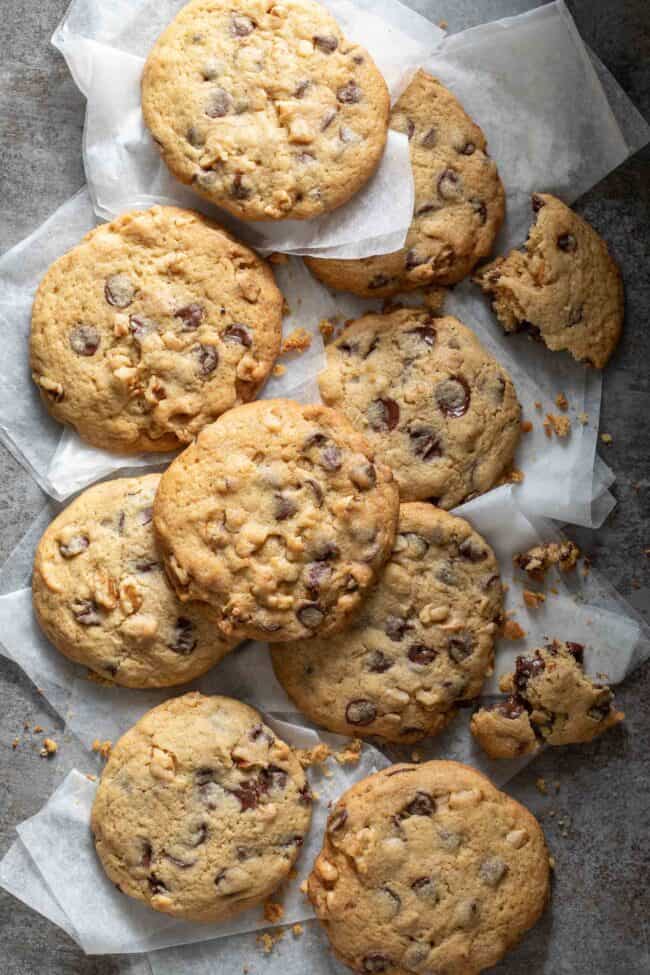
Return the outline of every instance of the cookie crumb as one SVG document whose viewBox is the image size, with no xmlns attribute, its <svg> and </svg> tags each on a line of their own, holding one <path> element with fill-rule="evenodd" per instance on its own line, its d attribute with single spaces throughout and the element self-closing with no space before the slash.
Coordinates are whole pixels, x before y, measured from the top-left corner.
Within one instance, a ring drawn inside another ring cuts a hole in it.
<svg viewBox="0 0 650 975">
<path fill-rule="evenodd" d="M 546 599 L 545 594 L 529 590 L 523 590 L 523 597 L 525 605 L 531 609 L 536 609 L 547 600 Z"/>
<path fill-rule="evenodd" d="M 112 741 L 108 740 L 101 742 L 97 739 L 95 739 L 92 744 L 92 750 L 100 754 L 101 757 L 106 760 L 109 756 L 112 748 Z"/>
<path fill-rule="evenodd" d="M 579 423 L 584 426 L 588 425 L 589 419 L 589 415 L 585 412 L 580 412 L 577 416 Z"/>
<path fill-rule="evenodd" d="M 307 879 L 305 878 L 300 885 L 299 889 L 302 893 L 306 895 L 307 894 L 308 886 Z"/>
<path fill-rule="evenodd" d="M 532 421 L 527 420 L 523 420 L 520 426 L 522 434 L 526 434 L 532 431 L 533 427 Z"/>
<path fill-rule="evenodd" d="M 337 317 L 332 317 L 334 318 L 322 319 L 319 323 L 318 328 L 320 333 L 323 338 L 324 342 L 328 342 L 334 335 L 336 330 L 336 325 Z"/>
<path fill-rule="evenodd" d="M 89 773 L 86 773 L 85 776 L 89 781 L 93 782 L 97 781 L 97 776 L 93 774 Z"/>
<path fill-rule="evenodd" d="M 276 924 L 283 918 L 285 911 L 282 905 L 269 899 L 264 902 L 264 917 L 269 923 Z"/>
<path fill-rule="evenodd" d="M 43 727 L 39 725 L 35 725 L 32 731 L 36 734 L 41 733 L 44 731 Z"/>
<path fill-rule="evenodd" d="M 522 483 L 524 479 L 524 473 L 520 470 L 516 468 L 512 468 L 507 477 L 508 482 L 513 483 Z"/>
<path fill-rule="evenodd" d="M 447 30 L 449 25 L 447 21 L 443 19 L 438 22 L 438 26 L 443 30 Z"/>
<path fill-rule="evenodd" d="M 553 856 L 549 856 L 549 866 L 552 871 L 556 871 L 556 861 L 554 857 Z"/>
<path fill-rule="evenodd" d="M 555 404 L 561 411 L 566 412 L 568 409 L 569 404 L 566 395 L 562 392 L 557 394 L 555 400 Z"/>
<path fill-rule="evenodd" d="M 299 355 L 303 353 L 311 346 L 312 338 L 311 334 L 304 327 L 300 327 L 293 330 L 283 341 L 280 353 L 281 356 L 295 354 Z"/>
<path fill-rule="evenodd" d="M 536 787 L 540 793 L 544 795 L 548 795 L 548 791 L 547 784 L 545 779 L 541 777 L 537 778 L 535 783 Z"/>
<path fill-rule="evenodd" d="M 542 403 L 539 401 L 535 401 L 534 404 L 535 408 L 539 411 L 543 410 L 542 409 Z"/>
<path fill-rule="evenodd" d="M 49 757 L 55 755 L 58 750 L 58 745 L 54 740 L 46 737 L 43 741 L 43 746 L 39 753 L 41 757 Z"/>
<path fill-rule="evenodd" d="M 505 621 L 505 622 L 502 628 L 502 635 L 505 639 L 515 641 L 521 639 L 526 636 L 526 632 L 515 620 L 509 619 Z"/>
<path fill-rule="evenodd" d="M 557 415 L 559 414 L 547 413 L 543 426 L 547 437 L 550 439 L 553 433 L 559 438 L 564 438 L 568 436 L 571 430 L 571 422 L 569 417 Z"/>
<path fill-rule="evenodd" d="M 275 265 L 283 265 L 287 264 L 289 259 L 287 254 L 279 252 L 274 252 L 269 254 L 267 258 L 268 262 Z"/>
<path fill-rule="evenodd" d="M 329 747 L 325 743 L 320 743 L 311 749 L 298 749 L 296 752 L 299 762 L 304 769 L 314 765 L 322 765 L 328 760 L 332 753 Z"/>
<path fill-rule="evenodd" d="M 605 444 L 609 445 L 613 442 L 613 438 L 610 434 L 606 433 L 602 433 L 600 436 L 601 441 Z"/>
<path fill-rule="evenodd" d="M 273 369 L 272 373 L 274 377 L 280 377 L 286 373 L 286 367 L 281 364 L 276 364 Z"/>
<path fill-rule="evenodd" d="M 20 740 L 19 738 L 15 738 L 12 742 L 12 750 L 16 750 L 19 744 Z"/>
<path fill-rule="evenodd" d="M 525 553 L 513 556 L 514 565 L 527 573 L 534 579 L 541 580 L 552 565 L 557 565 L 562 572 L 568 572 L 574 568 L 580 556 L 580 549 L 571 541 L 567 540 L 562 542 L 553 542 L 543 543 L 530 549 Z"/>
<path fill-rule="evenodd" d="M 284 936 L 284 931 L 281 929 L 272 933 L 267 932 L 257 935 L 256 939 L 258 943 L 262 948 L 263 952 L 267 955 L 271 953 L 276 945 Z"/>
<path fill-rule="evenodd" d="M 338 763 L 342 765 L 357 765 L 360 759 L 362 747 L 362 740 L 354 738 L 350 740 L 345 747 L 335 754 L 335 758 Z"/>
<path fill-rule="evenodd" d="M 292 932 L 295 938 L 301 937 L 304 931 L 303 925 L 297 923 L 292 926 Z"/>
</svg>

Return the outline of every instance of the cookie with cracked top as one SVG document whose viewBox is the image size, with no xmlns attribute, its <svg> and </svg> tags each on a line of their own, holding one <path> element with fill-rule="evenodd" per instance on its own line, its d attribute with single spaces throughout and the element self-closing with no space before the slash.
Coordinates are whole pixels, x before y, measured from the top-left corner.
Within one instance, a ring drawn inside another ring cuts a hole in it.
<svg viewBox="0 0 650 975">
<path fill-rule="evenodd" d="M 115 744 L 102 774 L 92 811 L 91 823 L 97 854 L 107 875 L 121 892 L 173 917 L 204 922 L 220 921 L 263 901 L 289 876 L 311 822 L 311 792 L 295 752 L 272 731 L 253 708 L 230 698 L 190 693 L 168 701 L 150 711 Z"/>
<path fill-rule="evenodd" d="M 624 714 L 616 710 L 611 689 L 602 683 L 594 681 L 583 672 L 584 649 L 581 644 L 556 640 L 542 648 L 535 650 L 531 656 L 519 656 L 516 661 L 516 670 L 500 679 L 500 689 L 510 696 L 504 701 L 499 701 L 491 708 L 481 708 L 472 716 L 471 731 L 485 752 L 493 758 L 510 758 L 537 752 L 543 743 L 555 746 L 591 741 L 624 720 Z"/>
<path fill-rule="evenodd" d="M 433 318 L 423 308 L 402 308 L 387 314 L 368 314 L 349 325 L 336 341 L 327 346 L 327 366 L 318 378 L 323 402 L 344 412 L 384 462 L 390 466 L 398 482 L 402 500 L 430 500 L 444 508 L 451 508 L 493 487 L 512 462 L 520 434 L 520 406 L 510 376 L 488 352 L 470 329 L 451 316 Z"/>
<path fill-rule="evenodd" d="M 252 399 L 267 379 L 280 349 L 283 299 L 268 265 L 242 244 L 200 214 L 174 207 L 156 206 L 147 211 L 133 211 L 95 229 L 50 267 L 40 284 L 33 304 L 30 341 L 31 372 L 46 406 L 55 419 L 71 425 L 89 444 L 121 453 L 173 450 L 192 440 L 202 427 L 233 406 Z"/>
<path fill-rule="evenodd" d="M 523 250 L 516 250 L 481 267 L 474 279 L 491 301 L 494 310 L 505 332 L 524 331 L 541 340 L 553 351 L 568 350 L 575 359 L 598 368 L 605 366 L 616 348 L 622 332 L 624 309 L 624 292 L 621 274 L 605 243 L 593 227 L 557 198 L 549 194 L 534 194 L 532 200 L 535 219 Z"/>
<path fill-rule="evenodd" d="M 399 504 L 398 491 L 389 468 L 375 460 L 372 450 L 342 415 L 322 405 L 305 406 L 288 399 L 259 401 L 230 411 L 204 430 L 197 439 L 163 474 L 154 507 L 154 524 L 169 577 L 181 599 L 199 600 L 226 637 L 254 638 L 276 642 L 330 634 L 342 629 L 357 609 L 393 549 Z"/>
<path fill-rule="evenodd" d="M 120 479 L 91 486 L 65 508 L 49 526 L 37 546 L 32 581 L 33 606 L 39 623 L 51 643 L 64 655 L 114 683 L 131 687 L 161 687 L 185 683 L 206 672 L 226 655 L 238 642 L 222 637 L 196 604 L 181 604 L 166 578 L 153 534 L 152 506 L 160 475 L 152 474 L 141 477 Z"/>
<path fill-rule="evenodd" d="M 415 191 L 414 212 L 404 247 L 396 252 L 355 260 L 341 260 L 306 257 L 305 262 L 315 276 L 329 286 L 366 297 L 386 297 L 427 285 L 452 285 L 468 275 L 479 261 L 490 254 L 505 214 L 505 194 L 494 161 L 488 156 L 485 135 L 466 113 L 457 98 L 436 79 L 420 69 L 392 109 L 390 128 L 408 136 Z"/>
<path fill-rule="evenodd" d="M 433 761 L 418 765 L 394 765 L 363 780 L 343 794 L 330 814 L 322 849 L 309 876 L 308 895 L 337 956 L 354 971 L 366 975 L 408 975 L 438 972 L 448 975 L 475 975 L 495 965 L 539 919 L 549 898 L 549 857 L 540 825 L 527 809 L 496 788 L 483 774 L 457 762 Z"/>
<path fill-rule="evenodd" d="M 392 554 L 377 583 L 347 630 L 333 636 L 272 646 L 272 659 L 276 676 L 299 709 L 313 721 L 331 731 L 354 736 L 378 735 L 393 742 L 410 743 L 441 731 L 456 713 L 456 705 L 476 697 L 492 669 L 494 640 L 504 604 L 497 560 L 488 544 L 466 521 L 425 503 L 401 504 L 398 532 Z"/>
<path fill-rule="evenodd" d="M 307 219 L 332 210 L 346 202 L 367 182 L 380 161 L 387 137 L 390 103 L 387 86 L 366 49 L 347 41 L 328 9 L 311 0 L 194 0 L 183 7 L 155 44 L 145 64 L 142 82 L 143 116 L 171 173 L 206 199 L 247 220 Z"/>
</svg>

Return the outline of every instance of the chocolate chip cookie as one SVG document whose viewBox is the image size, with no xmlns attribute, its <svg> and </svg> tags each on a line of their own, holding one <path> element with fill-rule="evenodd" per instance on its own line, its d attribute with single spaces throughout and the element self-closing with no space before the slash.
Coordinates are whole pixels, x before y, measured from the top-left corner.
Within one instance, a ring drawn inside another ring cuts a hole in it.
<svg viewBox="0 0 650 975">
<path fill-rule="evenodd" d="M 479 343 L 473 332 L 452 316 L 433 318 L 422 308 L 403 308 L 384 315 L 370 313 L 348 326 L 337 340 L 327 347 L 327 368 L 319 375 L 320 392 L 325 403 L 342 410 L 396 475 L 402 500 L 429 500 L 448 509 L 492 488 L 512 462 L 520 434 L 520 407 L 510 376 Z"/>
<path fill-rule="evenodd" d="M 482 131 L 470 118 L 454 95 L 435 78 L 420 69 L 393 107 L 389 127 L 408 136 L 415 191 L 414 212 L 404 247 L 397 252 L 356 260 L 331 260 L 306 257 L 305 262 L 312 272 L 327 285 L 367 297 L 385 297 L 426 285 L 452 285 L 471 272 L 479 260 L 489 255 L 505 214 L 505 195 L 495 164 L 488 154 L 486 141 Z"/>
<path fill-rule="evenodd" d="M 304 219 L 330 211 L 349 200 L 369 179 L 381 158 L 387 137 L 390 103 L 387 87 L 366 49 L 347 41 L 326 8 L 310 0 L 236 0 L 195 0 L 185 5 L 158 40 L 145 65 L 142 83 L 143 116 L 171 172 L 201 195 L 242 218 L 251 220 Z"/>
<path fill-rule="evenodd" d="M 120 891 L 168 915 L 203 922 L 219 921 L 262 901 L 286 880 L 298 855 L 311 820 L 311 794 L 301 766 L 292 749 L 269 729 L 255 710 L 231 698 L 190 693 L 168 701 L 150 711 L 117 742 L 104 769 L 93 806 L 91 822 L 97 853 L 106 873 Z"/>
<path fill-rule="evenodd" d="M 455 704 L 476 697 L 492 667 L 494 638 L 504 603 L 498 565 L 489 544 L 465 521 L 425 503 L 401 504 L 397 538 L 390 558 L 377 583 L 349 628 L 333 637 L 273 646 L 272 655 L 275 674 L 297 706 L 312 720 L 334 732 L 355 736 L 378 735 L 395 742 L 412 742 L 440 731 L 456 713 Z"/>
<path fill-rule="evenodd" d="M 624 714 L 615 709 L 610 688 L 587 677 L 583 670 L 584 649 L 581 644 L 557 641 L 534 651 L 531 657 L 521 656 L 517 658 L 515 672 L 501 678 L 500 689 L 510 696 L 489 709 L 483 707 L 472 716 L 471 732 L 486 753 L 494 758 L 511 758 L 538 751 L 542 743 L 557 746 L 591 741 L 624 719 Z"/>
<path fill-rule="evenodd" d="M 456 762 L 434 761 L 419 765 L 394 765 L 356 784 L 342 796 L 329 817 L 323 848 L 309 877 L 308 894 L 338 957 L 358 973 L 476 975 L 495 964 L 541 916 L 549 895 L 549 857 L 540 825 L 527 809 L 494 787 L 484 775 Z"/>
<path fill-rule="evenodd" d="M 374 461 L 372 451 L 341 414 L 322 406 L 304 406 L 289 400 L 265 400 L 232 410 L 202 432 L 196 442 L 175 460 L 162 477 L 154 508 L 154 523 L 169 576 L 181 599 L 199 599 L 227 638 L 247 637 L 278 642 L 333 633 L 343 628 L 389 556 L 394 543 L 399 504 L 397 487 L 388 468 Z"/>
<path fill-rule="evenodd" d="M 621 274 L 605 243 L 593 228 L 560 200 L 548 194 L 533 194 L 532 201 L 535 220 L 523 249 L 513 251 L 506 257 L 500 257 L 480 269 L 474 280 L 492 300 L 493 309 L 506 332 L 524 331 L 540 339 L 552 350 L 568 350 L 575 359 L 599 368 L 604 367 L 616 348 L 622 331 L 624 308 L 624 295 Z"/>
<path fill-rule="evenodd" d="M 115 683 L 131 687 L 160 687 L 184 683 L 207 671 L 235 646 L 237 641 L 225 639 L 204 616 L 196 604 L 181 604 L 166 579 L 161 559 L 156 549 L 152 523 L 152 506 L 160 475 L 154 474 L 96 484 L 75 499 L 49 526 L 37 547 L 32 582 L 33 607 L 40 625 L 53 645 L 67 657 Z"/>
<path fill-rule="evenodd" d="M 123 453 L 172 450 L 193 439 L 202 427 L 233 406 L 252 399 L 266 379 L 280 350 L 283 300 L 269 267 L 247 248 L 201 215 L 177 208 L 156 206 L 147 211 L 129 213 L 90 232 L 80 244 L 51 265 L 40 285 L 33 305 L 30 346 L 32 376 L 50 413 L 60 421 L 71 424 L 88 444 Z"/>
</svg>

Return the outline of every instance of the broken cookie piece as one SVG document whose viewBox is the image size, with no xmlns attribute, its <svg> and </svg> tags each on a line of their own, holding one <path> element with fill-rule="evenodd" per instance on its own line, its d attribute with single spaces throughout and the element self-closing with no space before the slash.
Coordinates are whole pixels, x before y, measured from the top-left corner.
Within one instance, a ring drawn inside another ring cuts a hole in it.
<svg viewBox="0 0 650 975">
<path fill-rule="evenodd" d="M 585 675 L 583 668 L 583 648 L 580 644 L 555 640 L 543 648 L 535 650 L 531 656 L 521 656 L 517 658 L 515 671 L 502 677 L 499 688 L 510 696 L 492 707 L 479 709 L 471 719 L 471 732 L 486 753 L 493 758 L 512 758 L 536 752 L 542 743 L 557 746 L 591 741 L 624 719 L 624 714 L 614 708 L 611 688 L 594 682 Z"/>
<path fill-rule="evenodd" d="M 556 565 L 563 572 L 568 572 L 574 568 L 581 554 L 577 545 L 568 539 L 560 542 L 548 542 L 535 546 L 524 553 L 513 556 L 513 561 L 516 567 L 528 573 L 530 577 L 540 581 L 551 566 Z"/>
<path fill-rule="evenodd" d="M 494 311 L 506 332 L 525 331 L 540 339 L 552 350 L 568 350 L 574 358 L 598 368 L 603 368 L 616 348 L 622 330 L 624 301 L 623 285 L 619 269 L 601 238 L 591 226 L 557 198 L 548 194 L 533 194 L 532 201 L 535 220 L 523 249 L 514 251 L 483 266 L 473 279 L 491 299 Z"/>
</svg>

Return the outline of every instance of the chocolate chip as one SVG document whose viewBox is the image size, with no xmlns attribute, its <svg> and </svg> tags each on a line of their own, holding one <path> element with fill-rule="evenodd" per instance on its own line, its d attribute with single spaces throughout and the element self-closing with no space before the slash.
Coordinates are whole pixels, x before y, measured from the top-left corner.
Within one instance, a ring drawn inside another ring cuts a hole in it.
<svg viewBox="0 0 650 975">
<path fill-rule="evenodd" d="M 215 777 L 217 773 L 214 769 L 207 767 L 200 767 L 194 774 L 194 778 L 196 783 L 199 788 L 211 782 L 216 781 Z"/>
<path fill-rule="evenodd" d="M 303 805 L 308 806 L 312 804 L 313 800 L 312 792 L 308 783 L 306 783 L 299 789 L 300 803 Z"/>
<path fill-rule="evenodd" d="M 345 714 L 347 722 L 353 725 L 360 726 L 368 725 L 374 721 L 377 713 L 375 705 L 370 701 L 366 699 L 357 699 L 352 701 L 347 705 Z"/>
<path fill-rule="evenodd" d="M 321 586 L 330 580 L 332 573 L 332 568 L 326 562 L 318 561 L 307 564 L 306 570 L 306 586 L 311 596 L 315 597 L 319 594 Z"/>
<path fill-rule="evenodd" d="M 358 103 L 362 97 L 362 90 L 352 79 L 337 89 L 337 100 L 342 103 L 347 104 L 351 104 Z"/>
<path fill-rule="evenodd" d="M 410 142 L 415 132 L 415 124 L 412 119 L 408 118 L 406 125 L 406 131 L 407 137 Z"/>
<path fill-rule="evenodd" d="M 428 665 L 433 662 L 438 655 L 438 651 L 423 644 L 414 644 L 409 647 L 408 654 L 408 658 L 414 663 L 421 665 Z"/>
<path fill-rule="evenodd" d="M 349 473 L 350 479 L 354 485 L 362 490 L 368 490 L 376 486 L 377 478 L 376 469 L 372 463 L 364 463 L 351 468 Z"/>
<path fill-rule="evenodd" d="M 532 208 L 535 213 L 539 212 L 546 202 L 537 194 L 533 194 L 531 198 L 532 204 Z"/>
<path fill-rule="evenodd" d="M 436 808 L 435 801 L 432 796 L 425 792 L 418 790 L 414 799 L 407 805 L 404 808 L 399 815 L 400 819 L 404 819 L 414 816 L 428 817 L 433 815 Z"/>
<path fill-rule="evenodd" d="M 198 640 L 194 633 L 194 624 L 190 619 L 183 617 L 179 617 L 176 622 L 172 636 L 172 641 L 168 644 L 168 648 L 181 655 L 186 656 L 192 653 L 196 647 Z"/>
<path fill-rule="evenodd" d="M 394 663 L 392 659 L 386 656 L 382 651 L 374 650 L 369 655 L 367 659 L 367 669 L 373 673 L 384 673 L 392 667 Z"/>
<path fill-rule="evenodd" d="M 252 344 L 252 334 L 249 328 L 244 323 L 232 323 L 225 331 L 222 338 L 227 342 L 240 344 L 248 349 Z"/>
<path fill-rule="evenodd" d="M 236 789 L 232 790 L 232 794 L 239 800 L 242 812 L 250 809 L 254 809 L 258 806 L 261 795 L 268 790 L 268 786 L 259 777 L 243 781 Z"/>
<path fill-rule="evenodd" d="M 296 615 L 301 624 L 309 629 L 316 629 L 321 625 L 325 617 L 323 610 L 315 603 L 306 603 L 298 609 Z"/>
<path fill-rule="evenodd" d="M 371 975 L 376 975 L 387 971 L 392 965 L 391 960 L 387 957 L 378 953 L 375 953 L 364 956 L 362 963 L 362 971 Z"/>
<path fill-rule="evenodd" d="M 368 289 L 375 290 L 385 287 L 390 284 L 391 278 L 386 275 L 382 273 L 378 273 L 371 278 L 368 283 Z"/>
<path fill-rule="evenodd" d="M 436 400 L 441 411 L 450 418 L 457 418 L 463 416 L 467 411 L 470 401 L 470 393 L 468 383 L 461 376 L 451 376 L 437 384 L 435 390 Z"/>
<path fill-rule="evenodd" d="M 95 602 L 89 599 L 77 599 L 73 601 L 71 608 L 76 621 L 83 626 L 96 626 L 101 625 L 102 620 Z"/>
<path fill-rule="evenodd" d="M 584 307 L 582 305 L 576 308 L 575 308 L 570 311 L 566 326 L 568 328 L 572 328 L 581 323 L 583 319 Z"/>
<path fill-rule="evenodd" d="M 471 536 L 464 539 L 460 544 L 458 548 L 460 555 L 472 562 L 479 562 L 483 560 L 487 557 L 487 549 Z"/>
<path fill-rule="evenodd" d="M 243 15 L 236 14 L 231 17 L 230 32 L 233 36 L 242 37 L 250 35 L 256 26 L 250 17 Z"/>
<path fill-rule="evenodd" d="M 613 696 L 610 690 L 607 693 L 607 700 L 590 708 L 587 712 L 587 716 L 593 720 L 598 721 L 603 721 L 608 717 L 611 711 L 611 701 Z"/>
<path fill-rule="evenodd" d="M 474 641 L 470 634 L 465 632 L 449 637 L 447 649 L 449 655 L 453 661 L 459 664 L 468 658 L 473 653 L 474 645 Z"/>
<path fill-rule="evenodd" d="M 442 447 L 439 435 L 432 427 L 422 424 L 415 423 L 410 425 L 407 430 L 411 443 L 412 450 L 415 455 L 425 461 L 442 456 Z"/>
<path fill-rule="evenodd" d="M 426 539 L 414 532 L 407 532 L 398 534 L 395 547 L 395 551 L 401 552 L 406 548 L 409 556 L 413 557 L 418 559 L 424 557 L 429 548 L 429 543 Z"/>
<path fill-rule="evenodd" d="M 386 617 L 384 624 L 384 630 L 387 636 L 394 642 L 400 642 L 409 626 L 409 624 L 406 619 L 390 615 Z"/>
<path fill-rule="evenodd" d="M 323 490 L 318 482 L 312 479 L 308 479 L 304 482 L 308 484 L 313 494 L 316 501 L 317 507 L 321 507 L 323 502 L 324 498 Z"/>
<path fill-rule="evenodd" d="M 285 520 L 297 512 L 297 506 L 294 500 L 288 495 L 280 493 L 276 493 L 273 497 L 273 513 L 276 520 L 280 521 Z"/>
<path fill-rule="evenodd" d="M 526 710 L 523 704 L 516 696 L 512 695 L 503 700 L 496 703 L 490 709 L 498 712 L 509 720 L 514 720 L 520 716 Z"/>
<path fill-rule="evenodd" d="M 105 298 L 108 303 L 113 306 L 122 309 L 127 307 L 133 302 L 136 292 L 136 288 L 129 276 L 123 273 L 119 273 L 109 276 L 106 280 L 104 290 Z"/>
<path fill-rule="evenodd" d="M 530 678 L 538 675 L 544 671 L 545 667 L 545 661 L 537 654 L 534 658 L 528 658 L 521 656 L 517 657 L 514 681 L 516 688 L 520 691 L 524 691 Z"/>
<path fill-rule="evenodd" d="M 472 199 L 470 201 L 473 211 L 479 218 L 480 223 L 483 225 L 487 222 L 487 217 L 488 213 L 486 204 L 482 200 Z"/>
<path fill-rule="evenodd" d="M 436 329 L 431 325 L 423 325 L 409 330 L 406 334 L 415 335 L 423 341 L 425 345 L 432 347 L 435 343 L 437 335 Z"/>
<path fill-rule="evenodd" d="M 156 561 L 152 560 L 137 560 L 134 564 L 135 570 L 140 573 L 147 573 L 155 570 L 160 567 L 160 563 Z"/>
<path fill-rule="evenodd" d="M 59 551 L 64 558 L 69 559 L 74 557 L 80 554 L 88 548 L 89 544 L 89 540 L 87 536 L 83 535 L 74 535 L 66 542 L 59 542 Z"/>
<path fill-rule="evenodd" d="M 420 141 L 421 146 L 428 148 L 432 148 L 436 145 L 437 137 L 436 128 L 430 128 L 424 135 Z"/>
<path fill-rule="evenodd" d="M 569 653 L 574 657 L 578 664 L 582 665 L 584 656 L 584 646 L 578 643 L 566 641 L 566 647 Z"/>
<path fill-rule="evenodd" d="M 163 893 L 168 891 L 168 889 L 164 882 L 153 872 L 148 879 L 149 886 L 152 894 L 155 895 Z"/>
<path fill-rule="evenodd" d="M 101 343 L 101 337 L 98 329 L 91 325 L 79 325 L 70 332 L 69 337 L 69 343 L 72 349 L 77 355 L 90 357 L 96 353 Z"/>
<path fill-rule="evenodd" d="M 281 790 L 286 788 L 288 777 L 287 772 L 281 768 L 275 765 L 270 765 L 260 771 L 260 781 L 264 791 L 269 791 L 275 789 Z"/>
<path fill-rule="evenodd" d="M 577 247 L 577 240 L 572 234 L 568 233 L 559 236 L 557 239 L 557 245 L 560 250 L 569 253 L 576 251 Z"/>
<path fill-rule="evenodd" d="M 417 879 L 411 884 L 411 888 L 418 897 L 424 899 L 433 904 L 437 903 L 439 896 L 438 888 L 436 882 L 430 877 L 425 876 Z"/>
<path fill-rule="evenodd" d="M 370 425 L 376 431 L 393 430 L 399 422 L 400 414 L 400 408 L 396 401 L 388 397 L 375 399 L 369 404 L 367 412 Z"/>
<path fill-rule="evenodd" d="M 460 151 L 461 154 L 468 156 L 472 155 L 475 151 L 476 147 L 474 143 L 470 141 L 467 141 Z"/>
<path fill-rule="evenodd" d="M 449 586 L 457 586 L 459 582 L 459 579 L 450 562 L 444 562 L 438 569 L 436 572 L 436 578 L 440 581 Z"/>
<path fill-rule="evenodd" d="M 207 376 L 214 372 L 218 365 L 219 361 L 218 349 L 212 345 L 200 344 L 192 350 L 198 362 L 199 373 L 203 376 Z"/>
<path fill-rule="evenodd" d="M 383 916 L 382 920 L 388 920 L 396 916 L 400 911 L 402 904 L 400 896 L 392 889 L 387 884 L 384 887 L 377 891 L 381 912 Z"/>
<path fill-rule="evenodd" d="M 318 461 L 321 467 L 329 471 L 335 471 L 340 469 L 342 465 L 342 460 L 341 451 L 326 435 L 317 433 L 310 436 L 305 442 L 303 448 L 305 450 L 309 450 L 314 447 L 317 447 L 319 451 L 319 457 Z"/>
<path fill-rule="evenodd" d="M 232 96 L 224 89 L 219 87 L 214 89 L 210 92 L 206 101 L 204 110 L 206 115 L 211 118 L 218 118 L 226 116 L 232 108 L 233 103 Z"/>
<path fill-rule="evenodd" d="M 333 53 L 338 48 L 338 39 L 333 35 L 315 35 L 313 39 L 314 46 L 324 53 L 329 54 Z"/>
<path fill-rule="evenodd" d="M 153 851 L 151 843 L 147 840 L 142 840 L 142 848 L 141 859 L 140 861 L 141 865 L 148 869 L 150 866 L 152 861 Z"/>
<path fill-rule="evenodd" d="M 151 523 L 153 516 L 153 510 L 152 506 L 147 506 L 138 511 L 138 522 L 142 525 L 146 525 Z"/>
<path fill-rule="evenodd" d="M 204 310 L 202 306 L 196 303 L 191 303 L 181 308 L 174 313 L 174 317 L 181 319 L 183 324 L 182 331 L 195 331 L 200 325 L 204 315 Z"/>
<path fill-rule="evenodd" d="M 415 212 L 415 217 L 421 216 L 434 211 L 437 208 L 432 204 L 427 203 L 420 206 Z"/>
<path fill-rule="evenodd" d="M 490 886 L 496 887 L 506 875 L 508 871 L 508 865 L 499 857 L 494 856 L 487 859 L 482 863 L 479 869 L 479 874 L 482 880 Z"/>
<path fill-rule="evenodd" d="M 348 817 L 348 811 L 342 807 L 335 810 L 328 819 L 327 828 L 328 833 L 336 832 L 343 828 L 347 821 Z"/>
<path fill-rule="evenodd" d="M 182 858 L 165 851 L 163 855 L 170 862 L 180 869 L 188 869 L 196 864 L 198 857 L 197 855 L 192 855 Z"/>
<path fill-rule="evenodd" d="M 157 323 L 151 319 L 141 315 L 131 315 L 129 321 L 129 329 L 135 340 L 139 343 L 149 334 L 157 330 Z"/>
<path fill-rule="evenodd" d="M 326 131 L 336 117 L 338 113 L 333 109 L 328 109 L 322 117 L 320 127 L 320 132 Z"/>
<path fill-rule="evenodd" d="M 251 197 L 252 192 L 251 188 L 246 185 L 243 181 L 243 178 L 241 174 L 236 174 L 230 186 L 230 195 L 235 199 L 242 200 L 246 200 Z"/>
<path fill-rule="evenodd" d="M 452 169 L 448 168 L 443 171 L 438 180 L 437 186 L 439 195 L 444 199 L 454 199 L 458 194 L 460 187 L 460 176 Z"/>
<path fill-rule="evenodd" d="M 415 249 L 409 249 L 405 256 L 405 270 L 411 270 L 424 264 L 427 262 L 427 257 L 419 255 Z"/>
<path fill-rule="evenodd" d="M 297 85 L 294 90 L 293 95 L 296 98 L 302 98 L 305 93 L 310 86 L 311 82 L 308 80 L 301 80 Z"/>
</svg>

